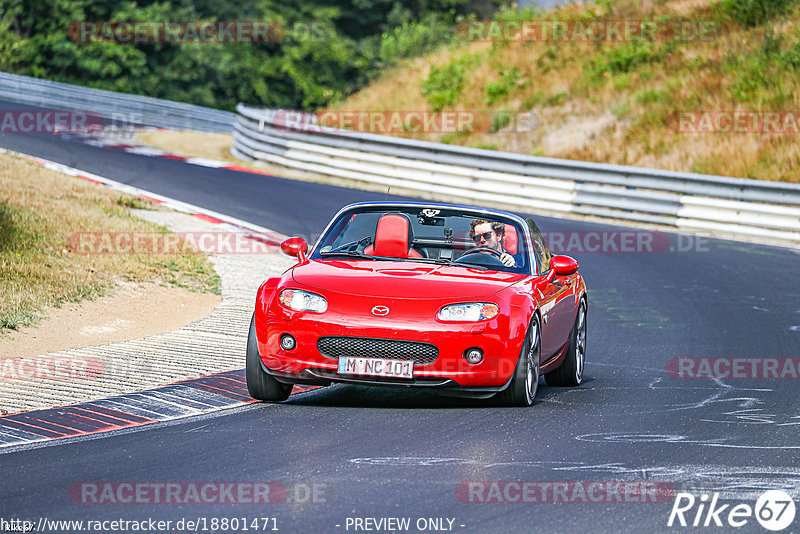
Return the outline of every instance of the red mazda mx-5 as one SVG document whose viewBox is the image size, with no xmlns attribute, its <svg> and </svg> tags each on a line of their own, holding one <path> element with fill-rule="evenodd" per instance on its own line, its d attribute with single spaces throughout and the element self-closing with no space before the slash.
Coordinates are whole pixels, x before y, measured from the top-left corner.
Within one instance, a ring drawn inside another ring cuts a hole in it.
<svg viewBox="0 0 800 534">
<path fill-rule="evenodd" d="M 536 223 L 505 212 L 441 204 L 421 203 L 362 203 L 346 206 L 332 219 L 309 255 L 306 241 L 295 236 L 282 243 L 282 250 L 299 261 L 281 276 L 267 279 L 259 288 L 247 345 L 246 374 L 249 393 L 256 399 L 281 402 L 289 396 L 293 384 L 328 385 L 335 382 L 384 386 L 422 387 L 450 395 L 486 398 L 497 395 L 506 404 L 528 406 L 533 403 L 541 373 L 549 385 L 576 386 L 581 383 L 585 359 L 587 298 L 585 285 L 575 260 L 566 256 L 551 256 Z"/>
</svg>

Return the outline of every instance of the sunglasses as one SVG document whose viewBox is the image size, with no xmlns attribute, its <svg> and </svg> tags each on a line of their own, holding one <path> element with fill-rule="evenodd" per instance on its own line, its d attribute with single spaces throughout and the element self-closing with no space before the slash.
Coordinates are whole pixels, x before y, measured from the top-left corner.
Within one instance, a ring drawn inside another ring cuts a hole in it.
<svg viewBox="0 0 800 534">
<path fill-rule="evenodd" d="M 473 235 L 472 238 L 475 243 L 479 243 L 482 239 L 488 242 L 491 238 L 494 232 L 491 231 L 480 234 Z"/>
</svg>

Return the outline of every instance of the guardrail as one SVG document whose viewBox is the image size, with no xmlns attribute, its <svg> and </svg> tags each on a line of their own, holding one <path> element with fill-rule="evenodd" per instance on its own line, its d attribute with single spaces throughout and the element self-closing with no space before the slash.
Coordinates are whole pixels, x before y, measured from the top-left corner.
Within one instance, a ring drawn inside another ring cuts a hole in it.
<svg viewBox="0 0 800 534">
<path fill-rule="evenodd" d="M 800 185 L 549 158 L 456 146 L 352 131 L 301 125 L 308 124 L 308 115 L 298 112 L 258 109 L 239 104 L 235 123 L 233 154 L 241 159 L 262 161 L 272 166 L 319 175 L 420 191 L 479 203 L 491 202 L 563 215 L 575 214 L 654 224 L 691 232 L 702 232 L 795 245 L 800 244 Z"/>
<path fill-rule="evenodd" d="M 160 99 L 103 90 L 0 72 L 0 99 L 26 104 L 68 110 L 76 110 L 90 112 L 125 126 L 135 124 L 176 129 L 190 129 L 215 132 L 231 132 L 236 114 L 210 108 Z"/>
</svg>

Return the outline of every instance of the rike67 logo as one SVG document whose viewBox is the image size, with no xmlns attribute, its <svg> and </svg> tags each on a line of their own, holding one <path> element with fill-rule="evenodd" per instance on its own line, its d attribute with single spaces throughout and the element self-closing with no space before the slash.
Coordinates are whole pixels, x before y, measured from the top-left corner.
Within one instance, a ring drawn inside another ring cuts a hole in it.
<svg viewBox="0 0 800 534">
<path fill-rule="evenodd" d="M 760 495 L 755 504 L 754 508 L 745 503 L 733 504 L 719 504 L 719 493 L 714 493 L 709 502 L 709 495 L 704 494 L 697 498 L 694 494 L 682 492 L 677 493 L 667 525 L 670 527 L 674 526 L 710 527 L 708 526 L 739 528 L 748 524 L 753 517 L 764 528 L 771 531 L 781 531 L 790 526 L 794 520 L 796 511 L 796 506 L 791 496 L 782 490 L 770 490 Z"/>
</svg>

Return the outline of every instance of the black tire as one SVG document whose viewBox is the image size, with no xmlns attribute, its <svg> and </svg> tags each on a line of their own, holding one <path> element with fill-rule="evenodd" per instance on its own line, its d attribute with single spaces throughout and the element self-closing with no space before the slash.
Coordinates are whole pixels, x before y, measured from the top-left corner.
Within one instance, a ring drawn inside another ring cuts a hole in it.
<svg viewBox="0 0 800 534">
<path fill-rule="evenodd" d="M 289 396 L 293 387 L 292 385 L 279 382 L 273 377 L 264 371 L 261 366 L 261 361 L 258 350 L 254 319 L 254 315 L 251 321 L 250 328 L 248 337 L 246 359 L 246 377 L 249 394 L 254 398 L 263 401 L 278 402 L 286 400 Z"/>
<path fill-rule="evenodd" d="M 586 353 L 587 311 L 586 301 L 581 299 L 574 323 L 570 340 L 570 345 L 561 366 L 549 373 L 545 374 L 546 383 L 551 386 L 568 387 L 574 387 L 580 385 L 582 380 Z"/>
<path fill-rule="evenodd" d="M 531 321 L 522 346 L 514 374 L 508 387 L 497 395 L 497 399 L 504 405 L 529 407 L 533 404 L 535 396 L 538 390 L 540 358 L 541 354 L 541 331 L 539 325 L 538 317 L 534 315 Z"/>
</svg>

